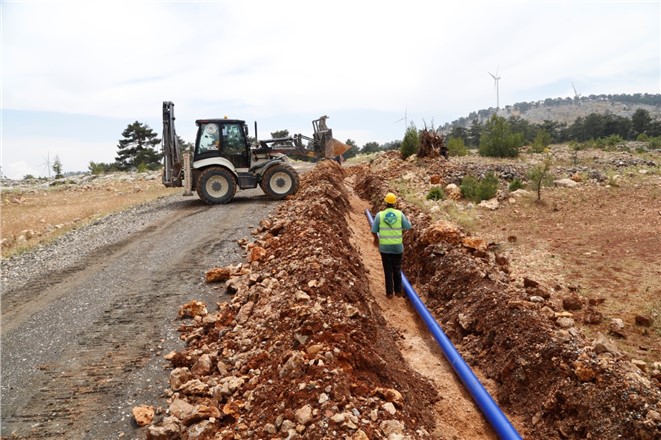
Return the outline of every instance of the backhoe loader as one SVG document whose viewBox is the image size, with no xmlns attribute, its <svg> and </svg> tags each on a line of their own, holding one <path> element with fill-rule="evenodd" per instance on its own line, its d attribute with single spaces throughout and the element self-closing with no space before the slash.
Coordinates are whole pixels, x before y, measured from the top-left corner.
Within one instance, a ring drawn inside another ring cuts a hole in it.
<svg viewBox="0 0 661 440">
<path fill-rule="evenodd" d="M 285 152 L 293 156 L 322 159 L 332 159 L 346 151 L 351 147 L 332 138 L 332 132 L 326 125 L 327 115 L 313 121 L 313 138 L 299 134 L 292 137 L 257 141 L 251 145 L 248 141 L 248 127 L 244 120 L 230 119 L 201 119 L 195 121 L 198 127 L 192 160 L 188 152 L 181 151 L 174 123 L 174 104 L 169 101 L 163 101 L 163 151 L 164 159 L 163 184 L 167 187 L 181 187 L 186 185 L 187 193 L 195 190 L 200 198 L 208 204 L 225 204 L 233 198 L 237 190 L 255 188 L 259 185 L 270 199 L 281 199 L 298 191 L 299 177 Z M 255 139 L 257 139 L 257 126 L 255 122 Z"/>
</svg>

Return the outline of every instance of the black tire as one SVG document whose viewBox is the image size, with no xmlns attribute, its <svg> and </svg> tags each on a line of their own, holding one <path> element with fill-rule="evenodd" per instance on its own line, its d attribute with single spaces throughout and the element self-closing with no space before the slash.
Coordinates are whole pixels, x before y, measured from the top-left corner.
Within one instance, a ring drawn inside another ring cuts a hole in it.
<svg viewBox="0 0 661 440">
<path fill-rule="evenodd" d="M 270 167 L 263 175 L 260 184 L 260 186 L 266 195 L 270 198 L 276 200 L 282 199 L 289 195 L 295 194 L 298 190 L 299 186 L 299 177 L 297 173 L 290 165 L 284 164 L 278 164 Z"/>
<path fill-rule="evenodd" d="M 234 196 L 237 189 L 237 185 L 235 177 L 230 171 L 225 168 L 219 167 L 213 167 L 205 170 L 198 179 L 196 189 L 200 198 L 208 204 L 224 204 L 230 201 Z"/>
</svg>

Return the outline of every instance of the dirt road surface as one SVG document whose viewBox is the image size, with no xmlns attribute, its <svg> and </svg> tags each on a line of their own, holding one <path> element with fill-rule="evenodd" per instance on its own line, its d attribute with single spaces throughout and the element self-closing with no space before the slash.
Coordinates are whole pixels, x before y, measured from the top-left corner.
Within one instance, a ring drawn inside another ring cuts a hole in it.
<svg viewBox="0 0 661 440">
<path fill-rule="evenodd" d="M 236 241 L 250 234 L 250 229 L 278 203 L 265 198 L 261 190 L 242 191 L 229 205 L 207 206 L 196 197 L 173 197 L 156 222 L 145 224 L 140 232 L 93 251 L 85 264 L 70 268 L 62 273 L 50 273 L 19 288 L 3 292 L 2 301 L 2 436 L 26 438 L 111 439 L 123 434 L 133 438 L 137 431 L 130 409 L 138 402 L 160 406 L 167 379 L 162 355 L 180 345 L 175 322 L 179 305 L 192 299 L 201 299 L 213 305 L 223 296 L 203 282 L 205 271 L 210 267 L 235 263 L 243 259 L 243 250 Z"/>
</svg>

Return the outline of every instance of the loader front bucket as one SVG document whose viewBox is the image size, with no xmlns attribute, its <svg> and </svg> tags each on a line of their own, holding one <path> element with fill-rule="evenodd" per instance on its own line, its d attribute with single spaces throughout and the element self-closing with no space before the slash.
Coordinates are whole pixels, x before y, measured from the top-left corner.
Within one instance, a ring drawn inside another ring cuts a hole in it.
<svg viewBox="0 0 661 440">
<path fill-rule="evenodd" d="M 351 147 L 343 142 L 339 141 L 334 138 L 330 138 L 326 141 L 325 148 L 325 158 L 332 159 L 348 151 Z"/>
</svg>

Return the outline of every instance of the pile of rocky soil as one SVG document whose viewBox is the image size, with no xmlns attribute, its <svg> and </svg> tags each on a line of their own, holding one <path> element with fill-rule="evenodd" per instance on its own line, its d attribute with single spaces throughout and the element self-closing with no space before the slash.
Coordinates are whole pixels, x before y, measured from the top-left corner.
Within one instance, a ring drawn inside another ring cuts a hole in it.
<svg viewBox="0 0 661 440">
<path fill-rule="evenodd" d="M 171 361 L 169 409 L 147 428 L 147 439 L 206 438 L 238 439 L 242 438 L 379 439 L 428 438 L 433 426 L 432 406 L 438 396 L 429 383 L 405 363 L 395 343 L 397 335 L 390 332 L 369 290 L 364 267 L 350 241 L 346 217 L 350 208 L 345 187 L 343 169 L 333 161 L 324 161 L 303 177 L 300 191 L 263 222 L 253 243 L 246 243 L 249 263 L 238 266 L 210 269 L 207 275 L 208 282 L 223 282 L 234 295 L 231 302 L 219 304 L 219 310 L 208 313 L 206 305 L 192 303 L 183 306 L 179 315 L 189 319 L 179 328 L 187 349 L 167 356 Z"/>
</svg>

